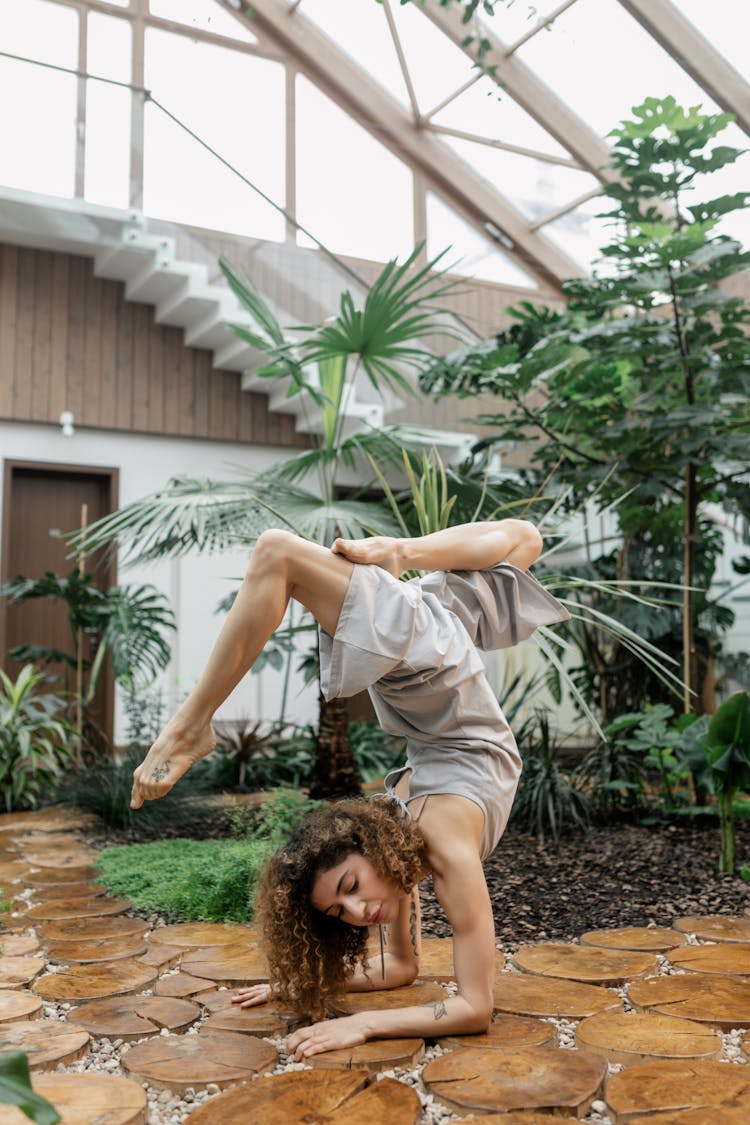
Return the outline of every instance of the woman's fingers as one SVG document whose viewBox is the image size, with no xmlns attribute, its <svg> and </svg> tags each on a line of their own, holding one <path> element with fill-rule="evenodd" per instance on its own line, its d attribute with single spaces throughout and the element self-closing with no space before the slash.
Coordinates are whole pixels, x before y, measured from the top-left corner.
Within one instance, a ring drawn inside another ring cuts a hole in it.
<svg viewBox="0 0 750 1125">
<path fill-rule="evenodd" d="M 267 1002 L 270 998 L 271 994 L 271 989 L 269 984 L 260 984 L 249 988 L 237 990 L 232 999 L 232 1004 L 238 1004 L 240 1007 L 245 1008 Z"/>
</svg>

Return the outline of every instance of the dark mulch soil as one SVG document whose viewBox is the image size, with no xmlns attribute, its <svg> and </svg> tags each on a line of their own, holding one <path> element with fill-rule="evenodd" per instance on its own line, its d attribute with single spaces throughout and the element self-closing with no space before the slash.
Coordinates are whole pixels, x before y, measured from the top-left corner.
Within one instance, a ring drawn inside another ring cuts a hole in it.
<svg viewBox="0 0 750 1125">
<path fill-rule="evenodd" d="M 719 875 L 716 869 L 719 855 L 718 821 L 700 827 L 687 825 L 647 827 L 625 824 L 594 828 L 586 835 L 568 835 L 558 845 L 539 849 L 534 838 L 510 829 L 484 867 L 492 900 L 498 940 L 511 949 L 521 942 L 540 940 L 572 940 L 587 930 L 622 926 L 671 925 L 675 917 L 692 914 L 741 914 L 750 904 L 750 885 L 737 876 Z M 432 936 L 447 936 L 451 932 L 427 880 L 422 885 L 423 933 Z M 750 862 L 750 823 L 744 822 L 736 827 L 737 871 Z"/>
</svg>

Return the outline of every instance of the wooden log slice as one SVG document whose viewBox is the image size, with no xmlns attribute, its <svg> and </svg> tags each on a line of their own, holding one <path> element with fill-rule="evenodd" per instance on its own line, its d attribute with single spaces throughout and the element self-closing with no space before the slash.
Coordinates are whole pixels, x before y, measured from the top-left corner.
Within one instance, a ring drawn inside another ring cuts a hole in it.
<svg viewBox="0 0 750 1125">
<path fill-rule="evenodd" d="M 307 1070 L 260 1078 L 244 1086 L 236 1087 L 205 1104 L 191 1114 L 190 1125 L 229 1125 L 236 1122 L 270 1125 L 299 1125 L 319 1122 L 334 1125 L 415 1125 L 422 1114 L 418 1093 L 406 1084 L 387 1077 L 365 1086 L 366 1074 L 362 1071 L 323 1068 L 315 1070 Z"/>
<path fill-rule="evenodd" d="M 116 916 L 97 916 L 84 919 L 65 919 L 40 923 L 35 927 L 43 943 L 50 942 L 56 943 L 104 938 L 132 938 L 144 936 L 150 929 L 149 923 L 141 919 Z"/>
<path fill-rule="evenodd" d="M 25 916 L 31 921 L 49 921 L 118 915 L 133 907 L 129 899 L 100 897 L 92 899 L 58 899 L 31 907 Z"/>
<path fill-rule="evenodd" d="M 217 988 L 194 994 L 193 1001 L 203 1006 L 207 1012 L 212 1013 L 233 1007 L 232 998 L 235 994 L 235 990 L 224 988 L 220 989 Z"/>
<path fill-rule="evenodd" d="M 436 1041 L 445 1048 L 470 1047 L 493 1049 L 503 1049 L 536 1046 L 557 1046 L 557 1030 L 553 1024 L 545 1020 L 531 1017 L 508 1015 L 501 1015 L 494 1018 L 487 1033 L 471 1035 L 452 1035 L 441 1037 Z"/>
<path fill-rule="evenodd" d="M 31 984 L 47 966 L 43 957 L 23 956 L 16 957 L 12 956 L 0 956 L 0 988 L 14 988 Z"/>
<path fill-rule="evenodd" d="M 658 1058 L 720 1058 L 723 1044 L 718 1032 L 691 1021 L 661 1014 L 604 1012 L 580 1021 L 576 1031 L 576 1044 L 583 1049 L 604 1057 L 610 1062 L 628 1066 Z"/>
<path fill-rule="evenodd" d="M 600 1093 L 607 1069 L 605 1060 L 574 1051 L 541 1047 L 531 1047 L 504 1051 L 463 1048 L 432 1060 L 424 1067 L 422 1078 L 425 1087 L 452 1109 L 482 1111 L 542 1110 L 548 1113 L 564 1112 L 582 1116 Z"/>
<path fill-rule="evenodd" d="M 686 946 L 667 954 L 668 960 L 676 967 L 692 972 L 733 976 L 750 976 L 750 943 L 746 944 L 724 942 L 715 945 L 695 946 Z"/>
<path fill-rule="evenodd" d="M 330 1051 L 311 1056 L 306 1061 L 314 1068 L 346 1067 L 352 1069 L 362 1069 L 373 1075 L 383 1070 L 399 1067 L 414 1067 L 423 1057 L 425 1050 L 424 1040 L 419 1038 L 403 1038 L 399 1039 L 376 1039 L 354 1047 Z"/>
<path fill-rule="evenodd" d="M 750 918 L 742 916 L 731 916 L 715 915 L 697 916 L 693 915 L 676 919 L 673 924 L 676 930 L 686 933 L 694 933 L 700 940 L 719 942 L 750 942 Z"/>
<path fill-rule="evenodd" d="M 30 992 L 25 990 L 20 991 L 4 990 L 0 992 L 0 1023 L 18 1020 L 28 1020 L 36 1016 L 42 1008 L 42 1001 Z"/>
<path fill-rule="evenodd" d="M 192 949 L 203 948 L 212 946 L 233 945 L 256 942 L 257 938 L 256 932 L 249 927 L 231 923 L 180 923 L 156 928 L 152 933 L 150 940 L 155 943 L 160 943 L 181 946 Z"/>
<path fill-rule="evenodd" d="M 73 883 L 41 885 L 34 887 L 34 897 L 35 903 L 47 903 L 52 901 L 65 899 L 70 900 L 82 898 L 89 899 L 100 897 L 106 895 L 106 889 L 103 885 L 89 882 L 77 882 Z"/>
<path fill-rule="evenodd" d="M 29 871 L 30 864 L 16 860 L 0 863 L 0 884 L 4 887 L 8 884 L 14 883 L 23 878 Z"/>
<path fill-rule="evenodd" d="M 716 1125 L 722 1120 L 722 1107 L 738 1108 L 745 1106 L 746 1118 L 750 1118 L 750 1091 L 745 1068 L 711 1060 L 658 1060 L 629 1067 L 609 1078 L 606 1091 L 606 1101 L 615 1123 L 629 1122 L 637 1115 L 653 1115 L 660 1111 L 685 1114 L 699 1108 L 712 1111 L 706 1119 Z M 654 1123 L 659 1118 L 649 1117 Z"/>
<path fill-rule="evenodd" d="M 82 964 L 115 961 L 133 957 L 138 957 L 146 951 L 146 946 L 142 937 L 129 938 L 103 938 L 55 943 L 49 943 L 46 948 L 46 954 L 49 960 L 56 963 L 77 963 Z"/>
<path fill-rule="evenodd" d="M 519 973 L 505 972 L 496 977 L 493 986 L 494 1009 L 502 1012 L 546 1018 L 558 1018 L 579 1019 L 606 1010 L 623 1010 L 623 1003 L 614 991 L 600 987 L 552 978 L 540 978 Z"/>
<path fill-rule="evenodd" d="M 423 938 L 421 944 L 421 950 L 419 962 L 419 979 L 423 981 L 433 981 L 442 982 L 455 980 L 455 973 L 453 961 L 453 943 L 451 938 Z M 376 958 L 379 954 L 379 950 L 374 954 Z"/>
<path fill-rule="evenodd" d="M 184 947 L 154 944 L 147 943 L 145 951 L 140 957 L 143 962 L 162 971 L 176 966 L 179 962 L 185 951 Z"/>
<path fill-rule="evenodd" d="M 213 982 L 209 980 L 198 978 L 186 973 L 178 972 L 179 973 L 166 975 L 158 980 L 154 989 L 155 993 L 159 995 L 180 998 L 192 997 L 198 993 L 208 990 Z"/>
<path fill-rule="evenodd" d="M 95 815 L 75 812 L 68 808 L 57 808 L 6 814 L 0 814 L 0 832 L 9 831 L 17 835 L 27 832 L 57 832 L 75 829 L 85 829 L 95 827 L 101 823 Z"/>
<path fill-rule="evenodd" d="M 85 1030 L 68 1026 L 66 1022 L 41 1019 L 36 1020 L 16 1021 L 0 1024 L 0 1052 L 17 1050 L 24 1051 L 28 1056 L 30 1069 L 52 1069 L 60 1063 L 69 1063 L 88 1054 L 90 1037 Z"/>
<path fill-rule="evenodd" d="M 56 885 L 62 885 L 80 882 L 95 882 L 102 874 L 96 866 L 86 866 L 77 868 L 56 870 L 58 869 L 45 868 L 29 872 L 24 881 L 31 887 Z"/>
<path fill-rule="evenodd" d="M 690 974 L 686 975 L 669 975 L 633 982 L 628 989 L 628 999 L 636 1009 L 652 1011 L 690 1020 L 726 1031 L 736 1028 L 750 1028 L 750 982 L 738 978 Z"/>
<path fill-rule="evenodd" d="M 157 978 L 157 971 L 142 964 L 135 959 L 88 965 L 75 965 L 45 976 L 35 982 L 34 991 L 45 1000 L 64 1002 L 82 1001 L 137 992 L 150 987 Z"/>
<path fill-rule="evenodd" d="M 616 986 L 634 978 L 656 973 L 658 968 L 655 957 L 648 953 L 614 950 L 563 943 L 541 943 L 534 945 L 521 946 L 512 959 L 517 967 L 528 973 L 591 984 Z"/>
<path fill-rule="evenodd" d="M 33 853 L 29 852 L 24 853 L 24 857 L 27 863 L 37 867 L 59 870 L 74 869 L 93 865 L 98 857 L 98 853 L 90 850 L 86 851 L 82 850 L 73 852 L 61 851 L 52 849 Z"/>
<path fill-rule="evenodd" d="M 389 990 L 376 990 L 359 993 L 351 993 L 336 999 L 333 1005 L 337 1013 L 346 1015 L 369 1010 L 388 1010 L 415 1005 L 424 1005 L 445 1000 L 448 993 L 436 982 L 428 982 L 423 984 L 419 983 Z"/>
<path fill-rule="evenodd" d="M 152 1040 L 132 1047 L 122 1058 L 121 1065 L 138 1081 L 180 1093 L 190 1086 L 196 1088 L 213 1083 L 221 1087 L 248 1080 L 259 1072 L 272 1068 L 278 1060 L 277 1049 L 264 1040 L 242 1035 L 215 1032 L 176 1036 L 159 1036 Z"/>
<path fill-rule="evenodd" d="M 163 1028 L 176 1033 L 186 1030 L 200 1015 L 200 1007 L 191 1001 L 155 996 L 129 996 L 90 1001 L 73 1010 L 67 1017 L 68 1022 L 84 1029 L 92 1035 L 127 1041 L 160 1034 Z"/>
<path fill-rule="evenodd" d="M 246 946 L 229 945 L 216 948 L 201 948 L 190 951 L 183 956 L 180 967 L 186 972 L 210 981 L 220 982 L 226 985 L 262 983 L 268 981 L 268 968 L 265 956 L 259 949 L 250 949 Z"/>
<path fill-rule="evenodd" d="M 31 924 L 26 919 L 26 911 L 15 911 L 11 914 L 4 913 L 0 915 L 0 943 L 4 935 L 28 931 Z"/>
<path fill-rule="evenodd" d="M 747 1125 L 748 1117 L 748 1102 L 733 1108 L 726 1105 L 722 1106 L 719 1116 L 715 1107 L 709 1106 L 692 1110 L 649 1114 L 645 1116 L 638 1115 L 634 1117 L 628 1116 L 626 1120 L 629 1125 Z"/>
<path fill-rule="evenodd" d="M 581 944 L 611 949 L 642 952 L 661 953 L 686 944 L 686 936 L 667 927 L 621 927 L 623 928 L 605 929 L 588 931 L 581 935 L 580 940 Z"/>
<path fill-rule="evenodd" d="M 36 953 L 40 948 L 40 943 L 37 938 L 30 934 L 12 934 L 7 935 L 0 935 L 0 955 L 13 957 L 26 956 Z"/>
<path fill-rule="evenodd" d="M 275 1010 L 265 1005 L 244 1010 L 235 1005 L 220 1009 L 204 1021 L 203 1029 L 210 1031 L 233 1032 L 263 1037 L 278 1035 L 285 1035 L 288 1029 L 288 1022 Z"/>
<path fill-rule="evenodd" d="M 42 853 L 54 850 L 62 852 L 77 852 L 85 849 L 85 845 L 80 837 L 71 832 L 60 831 L 51 833 L 40 833 L 36 832 L 15 836 L 16 847 L 22 852 Z"/>
<path fill-rule="evenodd" d="M 95 1074 L 41 1073 L 33 1075 L 32 1085 L 35 1092 L 49 1101 L 61 1115 L 59 1125 L 147 1125 L 147 1095 L 143 1088 L 129 1079 Z M 29 1118 L 18 1109 L 5 1106 L 3 1110 L 3 1125 L 29 1125 Z"/>
</svg>

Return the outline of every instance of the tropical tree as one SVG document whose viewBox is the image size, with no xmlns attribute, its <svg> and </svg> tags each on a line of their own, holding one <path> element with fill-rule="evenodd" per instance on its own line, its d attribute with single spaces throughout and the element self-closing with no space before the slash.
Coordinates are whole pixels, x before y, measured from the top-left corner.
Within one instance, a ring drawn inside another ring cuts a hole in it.
<svg viewBox="0 0 750 1125">
<path fill-rule="evenodd" d="M 613 165 L 619 179 L 605 188 L 615 207 L 606 213 L 614 233 L 602 252 L 602 269 L 591 277 L 565 282 L 566 311 L 535 309 L 527 302 L 512 311 L 519 322 L 497 338 L 462 350 L 424 375 L 421 386 L 432 394 L 468 396 L 492 390 L 502 401 L 502 411 L 476 419 L 496 428 L 488 443 L 522 441 L 535 447 L 531 487 L 551 475 L 569 490 L 574 504 L 590 499 L 613 510 L 622 542 L 581 576 L 680 584 L 682 601 L 665 614 L 654 616 L 632 602 L 630 624 L 668 652 L 677 652 L 682 659 L 685 711 L 692 709 L 699 682 L 698 659 L 708 660 L 710 637 L 731 621 L 731 614 L 706 595 L 723 542 L 705 507 L 710 502 L 748 517 L 750 509 L 747 445 L 750 428 L 749 338 L 750 308 L 719 285 L 750 265 L 750 254 L 718 228 L 722 218 L 747 204 L 748 192 L 698 200 L 703 178 L 735 161 L 740 151 L 714 142 L 732 118 L 683 108 L 671 97 L 647 100 L 613 132 Z M 584 674 L 609 678 L 603 696 L 628 682 L 634 690 L 642 669 L 625 666 L 622 646 L 606 651 L 586 628 L 580 637 Z M 608 602 L 608 612 L 628 613 L 628 607 Z M 631 696 L 625 709 L 644 704 Z"/>
</svg>

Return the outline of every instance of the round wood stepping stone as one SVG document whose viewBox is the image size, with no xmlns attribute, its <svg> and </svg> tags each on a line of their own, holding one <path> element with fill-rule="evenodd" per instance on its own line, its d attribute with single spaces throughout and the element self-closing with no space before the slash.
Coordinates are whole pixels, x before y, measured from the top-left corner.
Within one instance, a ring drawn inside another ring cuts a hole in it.
<svg viewBox="0 0 750 1125">
<path fill-rule="evenodd" d="M 424 1067 L 422 1078 L 425 1088 L 453 1109 L 478 1111 L 543 1110 L 548 1113 L 562 1111 L 582 1116 L 599 1094 L 607 1071 L 607 1061 L 580 1052 L 544 1047 L 531 1047 L 504 1051 L 463 1048 L 434 1059 Z"/>
<path fill-rule="evenodd" d="M 674 1112 L 661 1112 L 645 1115 L 629 1116 L 625 1119 L 628 1125 L 747 1125 L 748 1117 L 748 1102 L 738 1107 L 722 1106 L 719 1118 L 716 1107 L 709 1106 L 691 1110 L 681 1110 Z"/>
<path fill-rule="evenodd" d="M 628 989 L 628 998 L 633 1007 L 687 1019 L 726 1031 L 736 1028 L 750 1028 L 750 981 L 729 977 L 690 974 L 686 975 L 669 975 L 633 982 Z"/>
<path fill-rule="evenodd" d="M 495 1016 L 486 1034 L 452 1035 L 438 1038 L 437 1042 L 446 1048 L 469 1047 L 496 1049 L 519 1048 L 533 1046 L 557 1046 L 557 1030 L 553 1024 L 545 1020 L 529 1017 L 509 1015 Z"/>
<path fill-rule="evenodd" d="M 65 941 L 75 941 L 102 938 L 126 938 L 146 935 L 150 928 L 149 923 L 141 919 L 116 916 L 97 916 L 84 919 L 73 919 L 44 922 L 35 927 L 42 941 L 59 943 Z"/>
<path fill-rule="evenodd" d="M 87 850 L 84 843 L 80 837 L 70 832 L 60 832 L 51 833 L 34 833 L 15 836 L 15 845 L 22 852 L 42 853 L 54 850 L 66 853 Z"/>
<path fill-rule="evenodd" d="M 326 1125 L 371 1125 L 382 1122 L 388 1125 L 415 1125 L 422 1113 L 418 1093 L 407 1084 L 387 1077 L 367 1085 L 365 1071 L 320 1068 L 263 1077 L 213 1098 L 190 1115 L 190 1125 L 225 1125 L 229 1122 L 257 1122 L 263 1125 L 300 1125 L 304 1122 L 325 1121 Z"/>
<path fill-rule="evenodd" d="M 30 920 L 48 921 L 94 917 L 101 917 L 121 914 L 132 908 L 132 904 L 128 899 L 103 897 L 92 899 L 58 899 L 31 907 L 25 916 Z"/>
<path fill-rule="evenodd" d="M 257 934 L 248 927 L 237 924 L 225 923 L 181 923 L 155 928 L 151 935 L 150 942 L 182 946 L 191 949 L 227 945 L 251 944 L 257 940 Z"/>
<path fill-rule="evenodd" d="M 133 1046 L 122 1058 L 121 1066 L 140 1082 L 182 1093 L 188 1086 L 199 1087 L 214 1083 L 220 1087 L 248 1080 L 259 1072 L 272 1068 L 278 1062 L 278 1053 L 275 1047 L 263 1040 L 244 1035 L 213 1032 L 178 1036 L 159 1036 L 149 1042 Z"/>
<path fill-rule="evenodd" d="M 661 1014 L 604 1012 L 580 1021 L 576 1031 L 576 1045 L 590 1052 L 604 1057 L 610 1062 L 628 1066 L 656 1058 L 720 1058 L 723 1046 L 721 1038 L 714 1030 L 688 1020 Z"/>
<path fill-rule="evenodd" d="M 358 993 L 350 993 L 335 1000 L 335 1010 L 342 1014 L 351 1014 L 371 1010 L 388 1010 L 415 1005 L 424 1005 L 447 999 L 447 993 L 439 984 L 432 982 L 416 984 L 388 990 L 376 990 Z"/>
<path fill-rule="evenodd" d="M 243 983 L 252 984 L 268 981 L 268 968 L 265 956 L 260 949 L 249 949 L 245 946 L 230 946 L 218 948 L 200 948 L 186 953 L 181 962 L 182 969 L 186 972 L 209 981 L 219 981 L 228 985 Z"/>
<path fill-rule="evenodd" d="M 154 987 L 154 991 L 158 995 L 179 998 L 191 997 L 196 994 L 209 989 L 213 982 L 207 979 L 198 978 L 187 973 L 180 972 L 165 976 L 159 979 Z"/>
<path fill-rule="evenodd" d="M 16 882 L 25 876 L 29 869 L 29 864 L 25 862 L 15 861 L 0 862 L 0 885 Z"/>
<path fill-rule="evenodd" d="M 31 887 L 54 885 L 62 885 L 86 881 L 94 882 L 100 877 L 101 873 L 97 867 L 88 865 L 84 867 L 58 870 L 47 868 L 29 872 L 24 881 Z"/>
<path fill-rule="evenodd" d="M 23 855 L 27 863 L 33 866 L 57 870 L 73 869 L 92 865 L 98 857 L 97 853 L 91 851 L 59 852 L 54 849 L 50 849 L 34 853 L 28 852 Z"/>
<path fill-rule="evenodd" d="M 106 895 L 106 889 L 103 885 L 89 882 L 78 882 L 63 884 L 50 884 L 34 887 L 34 897 L 36 903 L 46 903 L 56 900 L 66 899 L 70 900 L 82 898 L 91 899 Z"/>
<path fill-rule="evenodd" d="M 733 1108 L 743 1107 L 747 1118 L 750 1113 L 750 1086 L 745 1068 L 711 1060 L 658 1060 L 629 1067 L 611 1077 L 607 1085 L 606 1097 L 607 1105 L 616 1122 L 630 1122 L 635 1115 L 652 1115 L 660 1111 L 685 1113 L 701 1107 L 706 1114 L 706 1120 L 717 1124 L 724 1120 L 720 1109 L 725 1106 Z M 650 1117 L 650 1121 L 658 1121 L 658 1117 Z"/>
<path fill-rule="evenodd" d="M 376 1039 L 354 1047 L 329 1051 L 312 1056 L 305 1060 L 314 1068 L 344 1067 L 354 1069 L 362 1069 L 373 1075 L 383 1070 L 398 1067 L 413 1067 L 421 1060 L 425 1051 L 424 1039 L 419 1038 L 402 1038 L 398 1039 Z"/>
<path fill-rule="evenodd" d="M 46 948 L 46 954 L 49 960 L 58 963 L 74 963 L 81 964 L 116 961 L 139 956 L 146 951 L 145 941 L 140 937 L 132 938 L 104 938 L 56 943 L 49 943 Z"/>
<path fill-rule="evenodd" d="M 23 1050 L 28 1056 L 30 1069 L 52 1069 L 60 1063 L 70 1063 L 88 1053 L 90 1037 L 88 1033 L 82 1029 L 71 1027 L 66 1022 L 41 1019 L 36 1020 L 16 1021 L 0 1024 L 0 1051 Z"/>
<path fill-rule="evenodd" d="M 450 1125 L 540 1125 L 547 1121 L 552 1125 L 580 1125 L 580 1119 L 566 1116 L 562 1117 L 556 1114 L 552 1117 L 533 1111 L 520 1111 L 498 1114 L 483 1114 L 480 1119 L 473 1115 L 452 1121 Z"/>
<path fill-rule="evenodd" d="M 67 1022 L 81 1027 L 95 1037 L 121 1038 L 125 1041 L 158 1035 L 164 1027 L 171 1032 L 182 1032 L 200 1016 L 200 1010 L 197 1004 L 187 1000 L 153 996 L 130 996 L 92 1000 L 68 1013 Z"/>
<path fill-rule="evenodd" d="M 750 918 L 739 916 L 709 915 L 705 916 L 688 916 L 674 920 L 674 927 L 679 931 L 687 933 L 694 933 L 699 939 L 718 942 L 750 942 Z"/>
<path fill-rule="evenodd" d="M 61 1117 L 59 1125 L 147 1125 L 147 1092 L 137 1083 L 121 1077 L 95 1074 L 35 1073 L 32 1080 L 33 1090 L 54 1105 Z M 29 1125 L 29 1118 L 18 1109 L 5 1106 L 2 1125 Z"/>
<path fill-rule="evenodd" d="M 266 1004 L 258 1007 L 243 1009 L 235 1005 L 221 1008 L 204 1021 L 203 1028 L 210 1031 L 231 1032 L 254 1035 L 260 1037 L 268 1037 L 276 1035 L 285 1035 L 288 1029 L 288 1021 Z M 199 997 L 196 1002 L 202 1003 Z"/>
<path fill-rule="evenodd" d="M 35 982 L 34 987 L 36 994 L 47 1000 L 63 1002 L 81 1001 L 136 992 L 150 987 L 157 978 L 157 971 L 134 959 L 89 965 L 75 965 L 46 976 Z"/>
<path fill-rule="evenodd" d="M 521 946 L 514 956 L 514 963 L 525 972 L 540 975 L 598 985 L 620 985 L 633 978 L 656 973 L 659 967 L 654 956 L 647 953 L 604 949 L 588 946 L 560 943 L 540 943 L 536 945 Z"/>
<path fill-rule="evenodd" d="M 686 946 L 667 954 L 668 959 L 675 967 L 698 973 L 715 974 L 734 976 L 750 976 L 750 943 L 746 944 L 724 942 L 714 945 Z"/>
<path fill-rule="evenodd" d="M 21 956 L 25 956 L 36 953 L 40 948 L 40 943 L 37 938 L 30 934 L 15 934 L 6 936 L 0 935 L 0 955 L 17 957 Z"/>
<path fill-rule="evenodd" d="M 73 829 L 82 829 L 95 827 L 101 823 L 94 814 L 79 813 L 66 808 L 38 810 L 0 815 L 0 832 L 9 830 L 21 835 L 24 831 L 43 832 L 57 832 Z"/>
<path fill-rule="evenodd" d="M 453 944 L 452 939 L 440 938 L 423 938 L 421 944 L 418 978 L 422 981 L 455 981 L 455 971 L 453 961 Z"/>
<path fill-rule="evenodd" d="M 497 975 L 493 985 L 494 1008 L 503 1012 L 547 1018 L 559 1018 L 578 1019 L 609 1009 L 622 1010 L 623 1003 L 614 991 L 596 986 L 570 981 L 530 976 L 520 973 L 507 972 Z"/>
<path fill-rule="evenodd" d="M 42 1008 L 42 1001 L 29 991 L 20 991 L 2 990 L 0 994 L 0 1023 L 18 1020 L 27 1020 L 35 1016 Z"/>
<path fill-rule="evenodd" d="M 145 952 L 139 957 L 143 962 L 156 968 L 162 970 L 174 967 L 179 963 L 181 958 L 186 951 L 184 947 L 180 947 L 164 945 L 156 945 L 152 946 L 148 942 Z"/>
<path fill-rule="evenodd" d="M 667 927 L 622 927 L 624 928 L 592 930 L 581 935 L 580 940 L 581 944 L 611 949 L 657 953 L 661 953 L 686 944 L 686 936 Z"/>
<path fill-rule="evenodd" d="M 0 988 L 13 988 L 30 984 L 46 967 L 46 963 L 43 957 L 25 956 L 0 956 Z"/>
<path fill-rule="evenodd" d="M 211 989 L 200 993 L 194 994 L 193 998 L 195 1002 L 201 1004 L 210 1013 L 221 1011 L 225 1009 L 233 1007 L 232 998 L 235 994 L 235 989 L 220 988 L 222 989 Z"/>
</svg>

